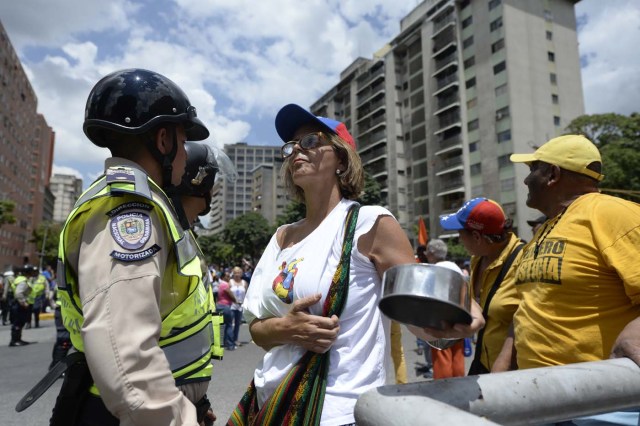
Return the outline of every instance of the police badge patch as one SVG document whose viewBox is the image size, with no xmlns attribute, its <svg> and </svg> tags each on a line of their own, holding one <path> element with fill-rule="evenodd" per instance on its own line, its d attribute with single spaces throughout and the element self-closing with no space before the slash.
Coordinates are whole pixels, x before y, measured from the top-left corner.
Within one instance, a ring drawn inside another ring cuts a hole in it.
<svg viewBox="0 0 640 426">
<path fill-rule="evenodd" d="M 141 248 L 148 242 L 151 235 L 151 222 L 148 214 L 137 212 L 128 212 L 130 213 L 119 214 L 111 219 L 110 227 L 112 236 L 117 243 L 122 247 L 128 250 L 135 250 Z"/>
</svg>

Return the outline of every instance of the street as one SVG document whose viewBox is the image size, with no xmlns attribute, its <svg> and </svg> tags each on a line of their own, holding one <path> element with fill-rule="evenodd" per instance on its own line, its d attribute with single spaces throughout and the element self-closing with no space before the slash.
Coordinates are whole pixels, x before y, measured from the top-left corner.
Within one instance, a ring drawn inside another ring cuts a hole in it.
<svg viewBox="0 0 640 426">
<path fill-rule="evenodd" d="M 21 413 L 15 412 L 15 406 L 28 390 L 44 376 L 51 360 L 51 353 L 55 337 L 55 327 L 52 319 L 45 319 L 40 321 L 40 328 L 24 330 L 23 339 L 36 343 L 23 347 L 7 347 L 10 340 L 10 326 L 1 326 L 0 331 L 0 354 L 2 373 L 0 377 L 0 425 L 7 426 L 43 425 L 47 424 L 62 381 L 58 380 L 44 395 L 29 408 Z M 218 420 L 215 424 L 224 424 L 245 391 L 252 377 L 253 370 L 264 352 L 251 342 L 247 324 L 242 324 L 240 338 L 242 346 L 233 351 L 225 351 L 224 361 L 214 361 L 213 377 L 208 393 Z M 423 365 L 424 358 L 416 353 L 415 338 L 403 327 L 403 344 L 405 352 L 409 382 L 425 380 L 421 374 L 416 374 L 415 367 Z M 393 377 L 388 377 L 388 383 L 393 383 Z M 471 358 L 465 358 L 468 367 Z M 393 371 L 389 366 L 388 371 Z"/>
</svg>

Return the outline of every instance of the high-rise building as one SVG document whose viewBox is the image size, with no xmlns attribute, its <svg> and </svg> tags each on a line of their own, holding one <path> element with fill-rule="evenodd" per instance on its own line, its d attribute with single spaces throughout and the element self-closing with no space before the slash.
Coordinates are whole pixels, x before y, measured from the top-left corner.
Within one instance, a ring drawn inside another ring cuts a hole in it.
<svg viewBox="0 0 640 426">
<path fill-rule="evenodd" d="M 563 131 L 570 121 L 584 112 L 574 5 L 576 0 L 425 0 L 401 21 L 400 33 L 371 59 L 359 58 L 341 74 L 338 84 L 311 106 L 312 112 L 341 119 L 353 133 L 366 170 L 382 184 L 385 203 L 410 235 L 414 237 L 418 216 L 425 218 L 432 236 L 450 237 L 439 226 L 438 215 L 456 211 L 469 197 L 486 196 L 500 202 L 523 237 L 531 235 L 526 220 L 538 214 L 526 207 L 526 190 L 522 183 L 528 171 L 509 162 L 509 155 L 514 152 L 528 152 Z"/>
<path fill-rule="evenodd" d="M 53 219 L 56 222 L 64 223 L 65 222 L 75 203 L 82 193 L 83 180 L 73 175 L 55 174 L 51 177 L 50 188 L 55 197 Z"/>
<path fill-rule="evenodd" d="M 252 181 L 252 201 L 251 210 L 261 214 L 271 225 L 275 225 L 278 217 L 283 213 L 285 208 L 290 202 L 285 192 L 283 184 L 279 174 L 282 164 L 282 159 L 277 157 L 276 161 L 269 164 L 260 164 L 251 171 Z"/>
<path fill-rule="evenodd" d="M 15 224 L 5 224 L 0 226 L 0 267 L 5 268 L 20 266 L 27 262 L 38 264 L 37 249 L 31 241 L 33 232 L 44 219 L 45 211 L 45 193 L 51 174 L 55 134 L 42 115 L 37 112 L 37 98 L 5 30 L 0 23 L 0 201 L 10 200 L 15 204 L 14 215 L 16 219 Z"/>
<path fill-rule="evenodd" d="M 224 180 L 217 181 L 212 191 L 212 201 L 208 227 L 211 233 L 217 233 L 223 230 L 227 222 L 245 213 L 252 211 L 253 187 L 253 180 L 251 172 L 258 166 L 262 164 L 274 164 L 281 155 L 279 146 L 252 145 L 243 142 L 224 146 L 224 151 L 232 161 L 238 173 L 238 178 L 233 184 Z"/>
</svg>

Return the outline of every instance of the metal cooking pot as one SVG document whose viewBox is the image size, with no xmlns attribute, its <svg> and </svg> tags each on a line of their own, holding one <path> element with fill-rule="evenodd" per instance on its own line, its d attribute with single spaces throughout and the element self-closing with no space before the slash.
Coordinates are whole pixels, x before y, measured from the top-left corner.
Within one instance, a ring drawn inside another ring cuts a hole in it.
<svg viewBox="0 0 640 426">
<path fill-rule="evenodd" d="M 469 284 L 463 279 L 462 275 L 448 268 L 429 264 L 406 264 L 389 268 L 383 275 L 383 296 L 379 303 L 380 310 L 390 318 L 401 323 L 437 329 L 444 329 L 447 323 L 451 325 L 457 323 L 470 324 L 472 320 L 470 313 L 470 299 Z"/>
</svg>

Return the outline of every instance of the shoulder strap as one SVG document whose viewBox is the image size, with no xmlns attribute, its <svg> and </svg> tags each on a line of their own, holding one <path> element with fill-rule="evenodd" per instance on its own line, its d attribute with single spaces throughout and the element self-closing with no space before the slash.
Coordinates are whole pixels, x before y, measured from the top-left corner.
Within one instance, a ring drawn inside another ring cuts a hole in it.
<svg viewBox="0 0 640 426">
<path fill-rule="evenodd" d="M 521 250 L 525 244 L 521 241 L 508 256 L 503 264 L 501 269 L 488 294 L 483 309 L 483 316 L 486 322 L 488 319 L 488 312 L 491 300 L 497 291 L 510 268 L 517 255 Z M 479 363 L 482 351 L 483 338 L 486 325 L 478 333 L 478 337 L 476 343 L 476 351 L 475 351 L 473 363 Z"/>
</svg>

